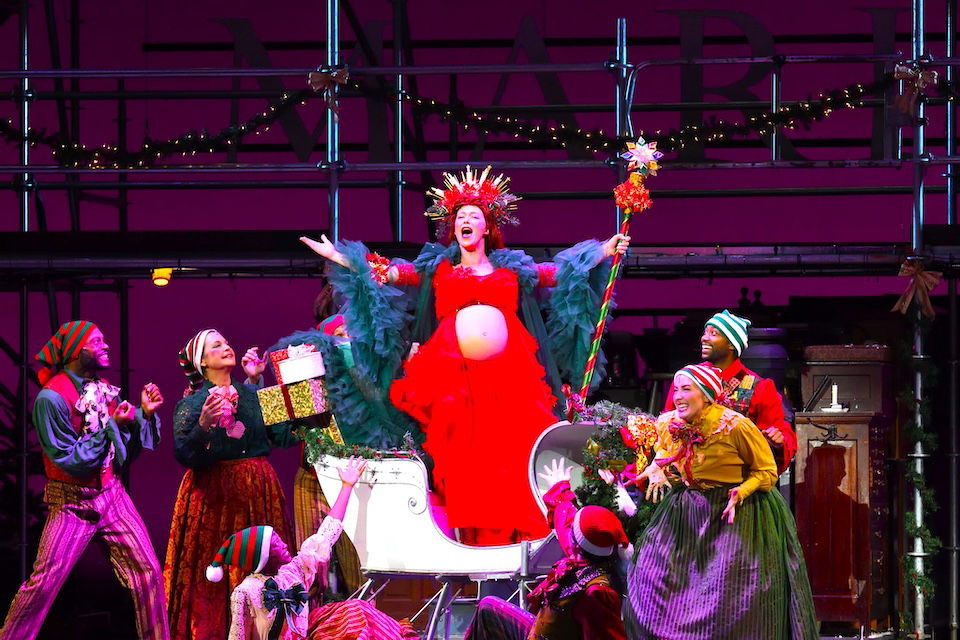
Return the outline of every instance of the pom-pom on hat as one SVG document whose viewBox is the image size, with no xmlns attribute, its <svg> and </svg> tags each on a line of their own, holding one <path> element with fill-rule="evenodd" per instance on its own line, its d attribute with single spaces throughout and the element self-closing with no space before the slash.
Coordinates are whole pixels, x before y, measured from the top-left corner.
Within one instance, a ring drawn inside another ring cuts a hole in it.
<svg viewBox="0 0 960 640">
<path fill-rule="evenodd" d="M 723 391 L 723 384 L 720 375 L 720 370 L 714 367 L 704 364 L 692 364 L 684 367 L 676 372 L 674 376 L 674 380 L 680 376 L 688 378 L 700 389 L 709 400 L 716 401 L 721 395 Z"/>
<path fill-rule="evenodd" d="M 213 561 L 206 569 L 206 577 L 208 581 L 219 582 L 223 577 L 223 570 L 222 565 L 231 565 L 252 572 L 257 572 L 263 569 L 269 559 L 271 540 L 274 530 L 272 526 L 266 525 L 259 525 L 246 528 L 233 534 L 226 540 L 218 551 Z"/>
<path fill-rule="evenodd" d="M 576 513 L 572 529 L 575 540 L 581 549 L 592 555 L 600 557 L 606 557 L 613 554 L 617 546 L 627 546 L 629 542 L 619 518 L 608 509 L 597 506 L 587 506 L 582 508 Z"/>
<path fill-rule="evenodd" d="M 97 328 L 93 322 L 78 320 L 64 323 L 48 341 L 36 356 L 37 360 L 45 365 L 38 374 L 41 383 L 45 384 L 60 369 L 78 356 L 89 338 L 90 334 Z"/>
<path fill-rule="evenodd" d="M 751 320 L 732 314 L 727 309 L 712 316 L 706 323 L 705 327 L 713 326 L 724 335 L 733 346 L 737 356 L 739 358 L 748 345 L 748 328 L 751 324 Z"/>
</svg>

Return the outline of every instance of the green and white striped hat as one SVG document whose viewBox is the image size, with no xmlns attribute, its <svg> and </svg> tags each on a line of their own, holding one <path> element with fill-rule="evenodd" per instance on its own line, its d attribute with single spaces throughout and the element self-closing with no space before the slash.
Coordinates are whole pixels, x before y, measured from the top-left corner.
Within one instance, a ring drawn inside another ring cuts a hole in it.
<svg viewBox="0 0 960 640">
<path fill-rule="evenodd" d="M 728 310 L 724 310 L 714 315 L 706 322 L 705 326 L 713 326 L 724 335 L 733 346 L 736 352 L 737 357 L 740 357 L 742 353 L 748 346 L 748 327 L 752 324 L 748 319 L 731 314 Z"/>
</svg>

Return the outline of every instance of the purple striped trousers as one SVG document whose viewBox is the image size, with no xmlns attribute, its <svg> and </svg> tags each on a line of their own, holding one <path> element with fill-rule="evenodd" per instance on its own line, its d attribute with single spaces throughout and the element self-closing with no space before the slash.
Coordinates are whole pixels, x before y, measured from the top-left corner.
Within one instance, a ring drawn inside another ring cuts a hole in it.
<svg viewBox="0 0 960 640">
<path fill-rule="evenodd" d="M 169 640 L 162 572 L 143 521 L 120 481 L 115 481 L 103 489 L 91 489 L 49 480 L 44 495 L 49 509 L 32 575 L 21 587 L 14 598 L 0 633 L 0 640 L 33 640 L 39 632 L 47 613 L 70 572 L 93 536 L 100 536 L 108 547 L 110 561 L 118 578 L 131 591 L 136 611 L 137 630 L 141 639 Z"/>
</svg>

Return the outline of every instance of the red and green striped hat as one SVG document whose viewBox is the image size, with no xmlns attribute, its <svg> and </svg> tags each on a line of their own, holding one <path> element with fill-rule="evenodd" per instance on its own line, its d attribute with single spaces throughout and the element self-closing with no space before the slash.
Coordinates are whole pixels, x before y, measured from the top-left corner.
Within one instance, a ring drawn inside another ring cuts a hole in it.
<svg viewBox="0 0 960 640">
<path fill-rule="evenodd" d="M 78 320 L 65 323 L 58 330 L 48 341 L 35 358 L 45 365 L 38 375 L 42 384 L 52 378 L 55 372 L 78 356 L 93 330 L 97 328 L 93 322 Z"/>
<path fill-rule="evenodd" d="M 192 338 L 187 343 L 178 355 L 178 361 L 186 376 L 191 390 L 195 391 L 203 385 L 204 377 L 201 364 L 204 348 L 205 341 L 208 334 L 215 331 L 215 329 L 205 329 L 200 331 Z"/>
<path fill-rule="evenodd" d="M 223 570 L 222 565 L 231 565 L 252 572 L 257 572 L 263 569 L 269 559 L 271 540 L 274 530 L 272 526 L 266 525 L 257 525 L 239 531 L 232 535 L 226 540 L 218 551 L 213 561 L 206 569 L 206 578 L 212 582 L 219 582 L 223 577 Z"/>
<path fill-rule="evenodd" d="M 674 379 L 680 376 L 688 377 L 707 397 L 710 401 L 716 401 L 723 391 L 723 384 L 720 375 L 720 370 L 714 367 L 704 364 L 690 364 L 675 372 Z"/>
</svg>

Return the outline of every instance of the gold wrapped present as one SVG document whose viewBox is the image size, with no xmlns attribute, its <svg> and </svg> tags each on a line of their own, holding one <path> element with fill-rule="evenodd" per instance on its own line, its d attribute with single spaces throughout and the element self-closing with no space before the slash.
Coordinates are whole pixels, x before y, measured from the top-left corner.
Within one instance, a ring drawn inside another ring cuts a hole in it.
<svg viewBox="0 0 960 640">
<path fill-rule="evenodd" d="M 311 379 L 286 386 L 293 412 L 293 417 L 304 418 L 322 413 L 327 410 L 326 395 L 323 381 L 316 379 Z"/>
<path fill-rule="evenodd" d="M 289 385 L 277 385 L 260 389 L 257 393 L 265 425 L 271 425 L 297 418 L 304 418 L 322 413 L 329 410 L 323 381 L 318 379 L 312 379 Z"/>
<path fill-rule="evenodd" d="M 330 438 L 336 445 L 346 445 L 336 420 L 335 416 L 331 416 L 330 426 L 321 431 Z"/>
<path fill-rule="evenodd" d="M 258 389 L 257 394 L 265 425 L 273 425 L 291 419 L 291 415 L 287 406 L 287 401 L 281 385 Z"/>
</svg>

